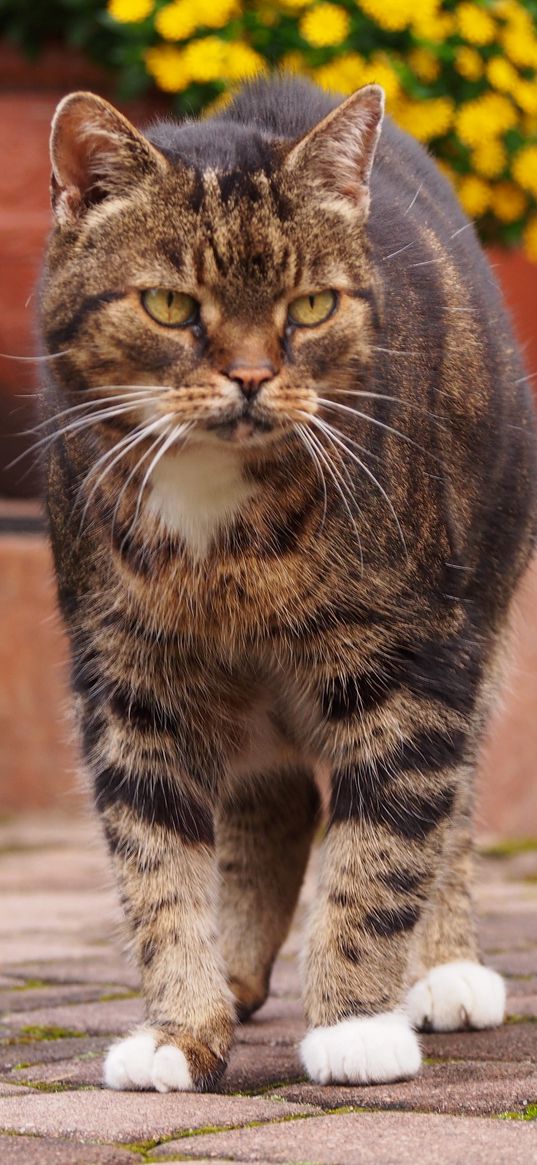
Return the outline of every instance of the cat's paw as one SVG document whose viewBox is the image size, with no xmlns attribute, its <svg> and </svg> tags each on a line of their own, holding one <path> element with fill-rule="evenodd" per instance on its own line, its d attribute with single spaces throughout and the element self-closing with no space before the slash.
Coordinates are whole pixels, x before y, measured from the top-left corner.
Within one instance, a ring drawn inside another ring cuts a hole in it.
<svg viewBox="0 0 537 1165">
<path fill-rule="evenodd" d="M 478 1029 L 494 1028 L 502 1024 L 505 1013 L 505 986 L 501 976 L 490 969 L 470 961 L 456 961 L 435 967 L 411 989 L 407 998 L 407 1013 L 411 1022 L 416 1029 L 441 1032 L 455 1031 L 469 1028 Z"/>
<path fill-rule="evenodd" d="M 155 1089 L 160 1092 L 177 1091 L 190 1091 L 195 1089 L 185 1054 L 175 1045 L 162 1045 L 157 1048 L 155 1035 L 151 1031 L 146 1030 L 134 1034 L 113 1044 L 108 1052 L 104 1067 L 104 1082 L 107 1087 L 118 1090 Z"/>
<path fill-rule="evenodd" d="M 321 1027 L 311 1030 L 302 1042 L 300 1050 L 302 1062 L 310 1078 L 319 1084 L 338 1083 L 350 1084 L 357 1083 L 366 1084 L 388 1082 L 410 1078 L 418 1073 L 421 1063 L 421 1055 L 418 1041 L 405 1015 L 400 1012 L 390 1012 L 372 1017 L 347 1019 L 329 1027 Z"/>
</svg>

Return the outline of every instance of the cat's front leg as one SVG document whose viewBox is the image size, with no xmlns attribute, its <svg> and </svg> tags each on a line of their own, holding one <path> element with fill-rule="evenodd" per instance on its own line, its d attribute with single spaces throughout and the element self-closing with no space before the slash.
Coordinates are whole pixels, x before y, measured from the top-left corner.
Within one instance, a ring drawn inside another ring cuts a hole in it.
<svg viewBox="0 0 537 1165">
<path fill-rule="evenodd" d="M 234 1010 L 217 945 L 216 924 L 217 878 L 213 828 L 215 775 L 207 742 L 199 739 L 194 716 L 185 719 L 146 690 L 114 686 L 107 700 L 86 702 L 83 723 L 88 762 L 93 777 L 96 803 L 113 860 L 132 950 L 140 971 L 146 1011 L 146 1024 L 111 1047 L 105 1062 L 105 1084 L 116 1089 L 190 1090 L 211 1088 L 224 1070 L 233 1034 Z"/>
<path fill-rule="evenodd" d="M 317 899 L 312 913 L 305 965 L 305 1007 L 311 1030 L 302 1043 L 302 1058 L 309 1075 L 320 1083 L 381 1082 L 411 1077 L 419 1071 L 421 1057 L 418 1043 L 404 1005 L 414 928 L 426 910 L 441 860 L 443 845 L 459 782 L 464 779 L 466 736 L 460 717 L 434 715 L 419 702 L 399 694 L 395 711 L 368 715 L 366 724 L 354 716 L 340 717 L 334 726 L 333 751 L 338 760 L 333 771 L 330 821 L 322 855 Z"/>
</svg>

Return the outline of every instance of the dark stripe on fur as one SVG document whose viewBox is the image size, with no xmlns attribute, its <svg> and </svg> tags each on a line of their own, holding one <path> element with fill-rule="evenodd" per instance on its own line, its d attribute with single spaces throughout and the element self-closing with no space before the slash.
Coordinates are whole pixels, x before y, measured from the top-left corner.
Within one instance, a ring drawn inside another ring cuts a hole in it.
<svg viewBox="0 0 537 1165">
<path fill-rule="evenodd" d="M 413 905 L 408 905 L 400 909 L 389 908 L 372 912 L 366 915 L 364 921 L 364 926 L 367 931 L 381 937 L 390 937 L 396 934 L 413 928 L 418 920 L 420 913 L 420 907 Z"/>
<path fill-rule="evenodd" d="M 127 293 L 122 291 L 106 291 L 99 294 L 87 297 L 80 305 L 75 313 L 68 322 L 46 333 L 46 339 L 48 347 L 55 351 L 64 344 L 69 342 L 75 338 L 80 327 L 88 315 L 98 311 L 103 305 L 123 299 Z"/>
<path fill-rule="evenodd" d="M 214 841 L 212 815 L 209 809 L 192 798 L 165 774 L 151 773 L 134 776 L 113 765 L 96 774 L 95 780 L 95 797 L 97 808 L 101 812 L 118 803 L 124 805 L 149 826 L 159 825 L 179 835 L 185 842 L 212 845 Z"/>
<path fill-rule="evenodd" d="M 158 733 L 163 731 L 172 734 L 176 731 L 177 726 L 175 717 L 169 712 L 160 707 L 155 699 L 135 694 L 129 688 L 116 688 L 111 698 L 110 704 L 112 711 L 121 721 L 129 723 L 141 732 L 148 731 Z"/>
</svg>

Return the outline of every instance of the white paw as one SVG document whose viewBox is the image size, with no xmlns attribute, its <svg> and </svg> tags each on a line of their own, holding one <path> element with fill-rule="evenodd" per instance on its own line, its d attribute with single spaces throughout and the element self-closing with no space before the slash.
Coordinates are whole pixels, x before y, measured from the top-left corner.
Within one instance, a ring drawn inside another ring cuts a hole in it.
<svg viewBox="0 0 537 1165">
<path fill-rule="evenodd" d="M 443 1032 L 455 1031 L 467 1028 L 483 1029 L 497 1027 L 503 1022 L 505 1011 L 505 985 L 500 975 L 484 966 L 468 961 L 458 961 L 436 966 L 412 988 L 407 998 L 406 1008 L 410 1021 L 415 1028 Z"/>
<path fill-rule="evenodd" d="M 310 1078 L 318 1083 L 380 1083 L 410 1078 L 418 1073 L 421 1063 L 421 1056 L 418 1041 L 404 1014 L 394 1011 L 372 1017 L 347 1019 L 331 1027 L 321 1027 L 311 1030 L 302 1042 L 300 1050 L 302 1062 Z"/>
<path fill-rule="evenodd" d="M 118 1090 L 147 1089 L 155 1089 L 161 1092 L 176 1090 L 185 1091 L 193 1090 L 194 1086 L 185 1055 L 176 1046 L 164 1045 L 156 1049 L 155 1037 L 148 1031 L 141 1031 L 112 1045 L 106 1057 L 104 1068 L 104 1082 L 106 1086 Z"/>
</svg>

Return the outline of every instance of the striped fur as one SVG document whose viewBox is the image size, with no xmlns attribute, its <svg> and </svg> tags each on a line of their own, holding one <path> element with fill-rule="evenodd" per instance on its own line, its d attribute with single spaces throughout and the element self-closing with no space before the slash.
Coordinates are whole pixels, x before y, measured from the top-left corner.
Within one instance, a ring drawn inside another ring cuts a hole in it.
<svg viewBox="0 0 537 1165">
<path fill-rule="evenodd" d="M 367 184 L 380 118 L 379 93 L 370 87 L 342 106 L 301 81 L 279 80 L 249 86 L 216 119 L 156 127 L 145 138 L 91 94 L 67 99 L 56 117 L 52 146 L 57 224 L 49 243 L 40 312 L 48 366 L 45 391 L 49 515 L 60 601 L 72 644 L 73 680 L 85 757 L 116 873 L 147 1005 L 147 1025 L 135 1046 L 146 1067 L 109 1076 L 114 1086 L 212 1087 L 225 1067 L 236 1013 L 244 1018 L 264 1002 L 273 962 L 289 926 L 319 815 L 314 766 L 328 763 L 332 772 L 329 814 L 305 955 L 304 992 L 307 1019 L 314 1028 L 394 1011 L 415 977 L 440 963 L 478 960 L 470 900 L 472 779 L 480 739 L 495 692 L 496 660 L 502 652 L 510 600 L 534 544 L 534 418 L 521 364 L 491 273 L 445 182 L 419 147 L 385 121 L 368 192 Z M 139 291 L 158 286 L 187 291 L 201 303 L 201 318 L 189 329 L 163 329 L 144 312 Z M 286 304 L 298 295 L 328 288 L 338 291 L 337 311 L 316 329 L 286 327 Z M 270 366 L 275 372 L 247 408 L 229 370 L 235 360 Z M 182 1058 L 158 1052 L 171 1044 Z"/>
</svg>

